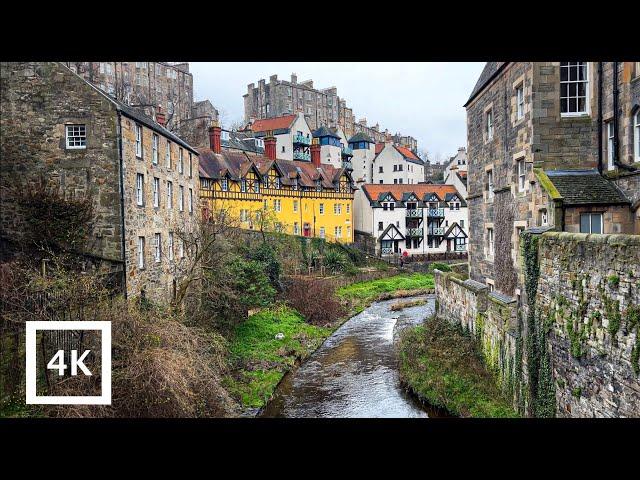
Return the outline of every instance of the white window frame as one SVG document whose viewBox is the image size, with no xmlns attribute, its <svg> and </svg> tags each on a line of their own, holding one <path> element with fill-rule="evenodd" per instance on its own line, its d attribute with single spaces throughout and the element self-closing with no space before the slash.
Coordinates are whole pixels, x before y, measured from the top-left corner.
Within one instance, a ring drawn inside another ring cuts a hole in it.
<svg viewBox="0 0 640 480">
<path fill-rule="evenodd" d="M 227 177 L 223 177 L 221 180 L 221 190 L 224 192 L 228 191 L 228 179 Z"/>
<path fill-rule="evenodd" d="M 561 117 L 572 117 L 589 115 L 590 103 L 589 79 L 590 75 L 589 62 L 561 62 L 560 67 L 560 107 Z M 581 80 L 577 79 L 571 79 L 571 69 L 578 69 L 583 66 L 585 69 L 585 79 Z M 578 110 L 579 100 L 582 96 L 578 94 L 579 84 L 584 84 L 584 110 Z M 570 99 L 576 99 L 576 111 L 568 111 Z M 567 92 L 566 96 L 562 97 L 562 89 L 563 85 L 567 85 Z M 563 69 L 567 71 L 567 80 L 562 80 L 562 75 Z M 571 85 L 575 85 L 576 91 L 575 95 L 570 94 Z M 567 103 L 567 111 L 562 111 L 565 99 Z"/>
<path fill-rule="evenodd" d="M 145 239 L 143 236 L 139 236 L 138 239 L 138 268 L 140 269 L 144 269 L 145 267 Z"/>
<path fill-rule="evenodd" d="M 518 187 L 518 192 L 525 192 L 526 188 L 526 176 L 527 172 L 525 160 L 526 159 L 522 158 L 517 160 Z"/>
<path fill-rule="evenodd" d="M 136 122 L 135 127 L 135 145 L 136 157 L 141 158 L 142 158 L 143 154 L 142 139 L 142 127 L 138 124 Z"/>
<path fill-rule="evenodd" d="M 490 200 L 494 198 L 494 191 L 493 174 L 493 170 L 488 170 L 486 171 L 487 179 L 487 198 Z"/>
<path fill-rule="evenodd" d="M 189 209 L 189 213 L 193 213 L 193 189 L 191 188 L 189 188 Z"/>
<path fill-rule="evenodd" d="M 156 133 L 152 134 L 152 163 L 156 165 L 158 164 L 158 155 L 159 141 L 159 137 Z"/>
<path fill-rule="evenodd" d="M 136 202 L 138 206 L 144 206 L 144 175 L 140 173 L 137 173 L 136 180 Z"/>
<path fill-rule="evenodd" d="M 184 211 L 184 186 L 180 185 L 179 188 L 179 211 L 182 212 Z"/>
<path fill-rule="evenodd" d="M 168 139 L 166 145 L 166 152 L 165 156 L 166 162 L 166 166 L 169 171 L 172 167 L 171 150 L 171 143 Z"/>
<path fill-rule="evenodd" d="M 633 118 L 633 122 L 634 126 L 633 130 L 634 134 L 634 162 L 640 162 L 640 110 L 637 110 Z M 636 67 L 640 69 L 640 66 Z M 638 62 L 637 65 L 640 65 Z M 638 74 L 640 75 L 640 71 Z"/>
<path fill-rule="evenodd" d="M 293 230 L 293 234 L 295 235 L 299 235 L 299 224 L 298 222 L 294 222 Z"/>
<path fill-rule="evenodd" d="M 86 124 L 69 124 L 65 126 L 66 149 L 86 149 L 86 143 L 87 137 L 86 128 Z"/>
<path fill-rule="evenodd" d="M 494 127 L 493 111 L 494 110 L 490 109 L 486 112 L 486 129 L 487 141 L 488 141 L 493 139 Z"/>
<path fill-rule="evenodd" d="M 158 177 L 154 177 L 153 180 L 153 206 L 157 209 L 160 205 L 160 180 Z"/>
<path fill-rule="evenodd" d="M 494 230 L 491 226 L 486 229 L 487 231 L 487 256 L 492 257 L 494 256 L 495 249 L 494 238 Z"/>
<path fill-rule="evenodd" d="M 183 174 L 184 168 L 183 159 L 184 161 L 183 154 L 183 149 L 181 148 L 179 148 L 179 155 L 178 172 L 181 174 Z"/>
<path fill-rule="evenodd" d="M 172 203 L 173 205 L 173 182 L 169 181 L 167 181 L 167 209 L 171 209 L 173 208 Z"/>
<path fill-rule="evenodd" d="M 173 232 L 169 232 L 168 237 L 168 257 L 170 261 L 173 261 L 174 259 L 173 244 L 174 246 L 174 236 Z"/>
<path fill-rule="evenodd" d="M 319 230 L 320 238 L 325 238 L 325 227 L 320 227 L 320 232 Z"/>
<path fill-rule="evenodd" d="M 522 83 L 516 87 L 516 119 L 519 120 L 524 117 L 524 108 L 525 104 L 524 99 L 524 83 Z"/>
<path fill-rule="evenodd" d="M 161 262 L 161 234 L 159 233 L 155 233 L 154 236 L 154 261 L 157 263 Z"/>
<path fill-rule="evenodd" d="M 600 217 L 600 234 L 604 233 L 604 217 L 603 213 L 597 212 L 586 212 L 580 214 L 580 222 L 579 229 L 580 233 L 586 233 L 593 234 L 593 230 L 592 219 L 595 215 Z M 582 219 L 584 215 L 589 215 L 589 232 L 582 232 Z"/>
<path fill-rule="evenodd" d="M 606 123 L 607 147 L 607 166 L 608 170 L 612 170 L 615 168 L 614 161 L 614 148 L 615 130 L 613 121 L 609 121 Z"/>
</svg>

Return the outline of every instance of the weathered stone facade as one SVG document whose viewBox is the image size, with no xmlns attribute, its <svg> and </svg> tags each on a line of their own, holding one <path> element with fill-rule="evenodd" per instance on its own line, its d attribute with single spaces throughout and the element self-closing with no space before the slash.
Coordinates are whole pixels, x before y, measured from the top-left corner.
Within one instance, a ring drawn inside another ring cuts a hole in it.
<svg viewBox="0 0 640 480">
<path fill-rule="evenodd" d="M 535 309 L 534 318 L 547 340 L 543 351 L 535 362 L 541 370 L 546 369 L 549 376 L 548 389 L 551 402 L 546 411 L 562 417 L 638 417 L 640 413 L 640 237 L 629 235 L 596 235 L 548 232 L 538 236 L 537 248 L 531 252 L 539 268 L 536 278 L 524 278 L 522 283 L 533 282 L 536 302 L 523 304 L 500 294 L 490 292 L 487 286 L 472 280 L 463 281 L 450 274 L 436 272 L 437 314 L 461 326 L 476 336 L 487 365 L 504 391 L 513 396 L 514 406 L 522 413 L 532 414 L 531 409 L 535 401 L 530 390 L 531 346 L 536 343 L 536 333 L 528 330 L 525 320 L 533 304 Z M 516 260 L 521 265 L 531 261 L 522 250 Z M 539 383 L 543 373 L 537 372 Z"/>
<path fill-rule="evenodd" d="M 1 112 L 1 148 L 3 165 L 1 175 L 2 201 L 1 218 L 2 236 L 12 241 L 20 241 L 24 228 L 24 218 L 12 193 L 12 187 L 27 188 L 42 177 L 67 195 L 87 195 L 93 202 L 92 229 L 85 247 L 85 253 L 125 273 L 126 293 L 131 296 L 139 295 L 143 289 L 148 297 L 160 301 L 168 300 L 179 269 L 179 256 L 169 261 L 167 243 L 170 231 L 190 227 L 198 212 L 198 152 L 150 118 L 118 102 L 74 73 L 61 63 L 37 63 L 25 62 L 20 63 L 2 63 Z M 68 146 L 66 128 L 70 125 L 82 125 L 85 130 L 85 146 L 74 148 Z M 163 243 L 161 260 L 155 263 L 151 255 L 154 235 L 159 233 Z M 147 253 L 144 269 L 138 268 L 138 237 L 144 237 Z M 144 174 L 142 206 L 138 205 L 137 174 Z M 167 209 L 167 181 L 173 181 L 173 209 Z M 159 181 L 159 207 L 154 207 L 154 177 Z M 136 143 L 136 125 L 140 128 L 142 149 L 138 157 Z M 167 168 L 166 146 L 170 144 L 172 152 L 172 168 Z M 184 189 L 184 208 L 182 213 L 178 207 L 181 185 Z M 180 150 L 183 150 L 183 170 L 179 171 Z M 190 190 L 193 196 L 192 210 L 188 210 Z M 178 252 L 177 237 L 173 248 Z"/>
</svg>

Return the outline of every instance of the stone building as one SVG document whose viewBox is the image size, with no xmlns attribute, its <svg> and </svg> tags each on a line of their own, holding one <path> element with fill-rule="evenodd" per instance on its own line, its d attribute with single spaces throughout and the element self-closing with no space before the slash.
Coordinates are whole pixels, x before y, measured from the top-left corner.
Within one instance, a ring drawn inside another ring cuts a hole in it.
<svg viewBox="0 0 640 480">
<path fill-rule="evenodd" d="M 41 178 L 66 196 L 86 196 L 94 203 L 91 230 L 82 253 L 93 260 L 99 270 L 121 272 L 127 296 L 145 295 L 155 301 L 167 301 L 175 291 L 186 253 L 178 237 L 178 232 L 191 230 L 199 210 L 198 152 L 164 127 L 165 117 L 159 112 L 154 119 L 120 102 L 82 78 L 60 63 L 2 63 L 1 80 L 1 150 L 3 163 L 0 187 L 3 191 L 1 214 L 1 234 L 4 240 L 19 243 L 25 230 L 19 202 L 9 191 L 17 185 L 27 189 Z"/>
<path fill-rule="evenodd" d="M 443 183 L 444 179 L 444 171 L 447 164 L 440 163 L 436 163 L 427 158 L 424 162 L 425 167 L 424 168 L 425 178 L 425 182 L 430 183 Z"/>
<path fill-rule="evenodd" d="M 299 113 L 304 116 L 311 130 L 315 130 L 323 126 L 333 129 L 341 128 L 344 134 L 348 138 L 358 133 L 364 133 L 377 142 L 393 141 L 400 146 L 409 148 L 415 153 L 417 149 L 417 140 L 410 136 L 405 136 L 399 133 L 392 136 L 388 130 L 381 130 L 379 124 L 368 126 L 366 118 L 362 118 L 357 121 L 352 109 L 348 107 L 346 101 L 338 96 L 336 87 L 321 89 L 314 88 L 312 80 L 298 82 L 296 74 L 292 74 L 290 81 L 279 80 L 277 75 L 271 75 L 268 83 L 263 79 L 259 80 L 257 86 L 253 83 L 249 84 L 244 99 L 245 122 L 250 123 L 257 119 L 264 119 L 289 115 Z"/>
<path fill-rule="evenodd" d="M 490 62 L 485 67 L 467 103 L 468 143 L 468 198 L 470 214 L 470 273 L 472 278 L 507 295 L 518 295 L 521 290 L 512 280 L 521 267 L 514 262 L 520 231 L 537 227 L 573 232 L 598 233 L 640 233 L 639 198 L 640 173 L 637 166 L 638 119 L 638 65 L 631 62 L 522 62 L 510 63 Z M 498 258 L 508 251 L 510 260 L 506 263 Z"/>
</svg>

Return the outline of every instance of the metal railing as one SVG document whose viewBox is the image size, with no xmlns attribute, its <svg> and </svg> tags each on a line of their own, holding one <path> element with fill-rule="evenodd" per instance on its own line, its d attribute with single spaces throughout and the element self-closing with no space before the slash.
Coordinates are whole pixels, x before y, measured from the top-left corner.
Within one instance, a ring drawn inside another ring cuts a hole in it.
<svg viewBox="0 0 640 480">
<path fill-rule="evenodd" d="M 445 228 L 443 227 L 435 227 L 431 229 L 429 233 L 431 235 L 439 236 L 443 236 L 445 232 Z"/>
<path fill-rule="evenodd" d="M 300 151 L 294 151 L 293 154 L 293 158 L 299 160 L 301 160 L 310 161 L 311 159 L 310 155 L 311 154 Z"/>
<path fill-rule="evenodd" d="M 352 148 L 348 147 L 343 147 L 342 150 L 342 155 L 345 156 L 353 156 L 353 152 Z"/>
<path fill-rule="evenodd" d="M 444 217 L 444 208 L 429 208 L 428 211 L 428 217 Z"/>
<path fill-rule="evenodd" d="M 408 228 L 407 231 L 407 236 L 414 237 L 422 237 L 423 235 L 423 228 Z"/>
<path fill-rule="evenodd" d="M 406 212 L 406 217 L 409 218 L 422 218 L 423 214 L 423 210 L 421 208 L 417 209 L 407 209 Z"/>
<path fill-rule="evenodd" d="M 352 167 L 352 163 L 349 161 L 342 161 L 342 168 L 350 170 L 354 169 Z"/>
<path fill-rule="evenodd" d="M 455 251 L 458 252 L 466 252 L 466 244 L 464 245 L 455 245 Z"/>
<path fill-rule="evenodd" d="M 311 145 L 311 139 L 308 137 L 304 135 L 297 134 L 293 136 L 293 144 Z"/>
</svg>

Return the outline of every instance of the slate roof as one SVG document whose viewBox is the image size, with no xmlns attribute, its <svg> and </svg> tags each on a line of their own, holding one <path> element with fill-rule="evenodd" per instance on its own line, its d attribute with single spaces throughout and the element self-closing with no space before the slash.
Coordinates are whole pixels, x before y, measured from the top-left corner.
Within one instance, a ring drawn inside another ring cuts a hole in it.
<svg viewBox="0 0 640 480">
<path fill-rule="evenodd" d="M 463 107 L 466 107 L 481 91 L 489 82 L 495 78 L 502 69 L 506 66 L 508 62 L 487 62 L 477 82 L 469 98 Z"/>
<path fill-rule="evenodd" d="M 375 143 L 367 134 L 363 132 L 359 132 L 351 137 L 348 141 L 348 143 L 365 141 L 371 143 Z"/>
<path fill-rule="evenodd" d="M 245 151 L 255 153 L 264 153 L 264 148 L 261 148 L 256 145 L 255 138 L 251 132 L 239 132 L 229 131 L 229 140 L 221 139 L 221 145 L 223 148 L 227 148 Z"/>
<path fill-rule="evenodd" d="M 312 132 L 313 137 L 331 137 L 340 139 L 340 136 L 325 126 L 324 125 Z"/>
<path fill-rule="evenodd" d="M 598 173 L 598 170 L 550 170 L 545 173 L 561 195 L 565 206 L 584 205 L 604 205 L 627 204 L 631 203 L 627 197 L 610 181 Z"/>
</svg>

